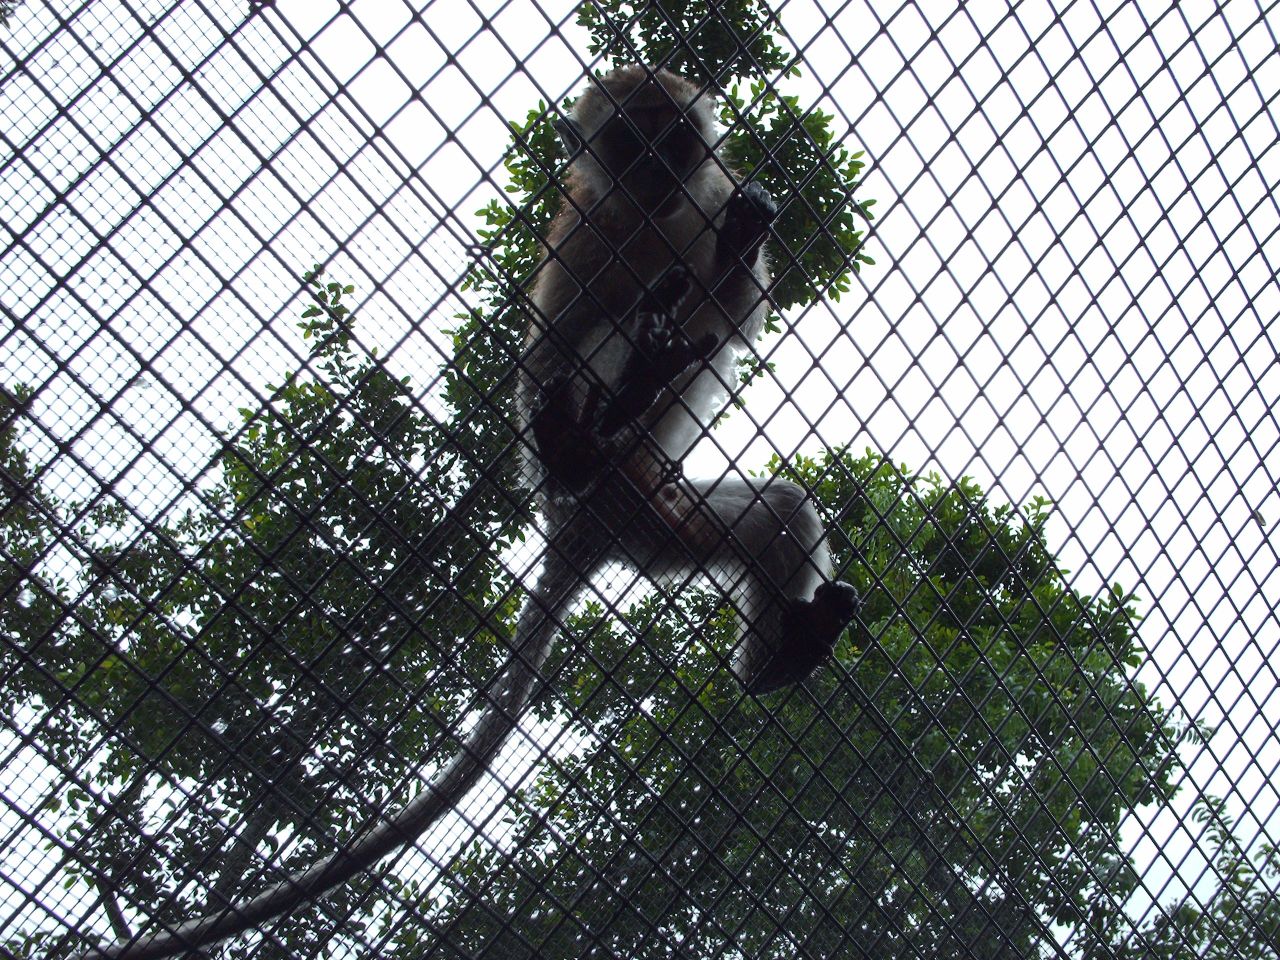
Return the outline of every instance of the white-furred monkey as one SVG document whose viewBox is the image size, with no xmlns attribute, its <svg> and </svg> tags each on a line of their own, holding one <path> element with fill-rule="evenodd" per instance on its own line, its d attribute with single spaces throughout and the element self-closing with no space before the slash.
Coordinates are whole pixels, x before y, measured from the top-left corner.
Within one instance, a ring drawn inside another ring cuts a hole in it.
<svg viewBox="0 0 1280 960">
<path fill-rule="evenodd" d="M 532 473 L 544 511 L 548 546 L 542 570 L 519 618 L 511 659 L 480 717 L 454 757 L 407 808 L 332 857 L 240 904 L 210 903 L 208 915 L 168 932 L 90 950 L 84 956 L 142 960 L 184 952 L 257 926 L 348 879 L 414 839 L 462 799 L 495 757 L 529 698 L 560 621 L 592 574 L 609 561 L 622 561 L 659 580 L 705 573 L 732 598 L 740 623 L 732 670 L 749 691 L 764 692 L 804 679 L 828 654 L 858 605 L 852 586 L 827 580 L 829 560 L 818 515 L 801 488 L 787 481 L 730 478 L 693 482 L 682 477 L 678 466 L 726 401 L 736 358 L 757 336 L 763 323 L 768 272 L 761 246 L 777 209 L 764 189 L 737 183 L 717 155 L 712 97 L 669 72 L 630 65 L 591 83 L 558 126 L 571 155 L 564 206 L 549 232 L 546 256 L 532 287 L 529 335 L 520 373 L 519 401 Z"/>
<path fill-rule="evenodd" d="M 613 71 L 587 89 L 558 127 L 573 156 L 565 204 L 550 231 L 547 257 L 533 288 L 534 320 L 521 378 L 521 404 L 537 448 L 550 555 L 540 586 L 569 601 L 576 588 L 554 584 L 552 564 L 565 567 L 579 582 L 608 561 L 622 561 L 660 579 L 706 573 L 732 596 L 740 625 L 733 670 L 746 689 L 760 693 L 803 679 L 827 656 L 858 605 L 852 586 L 827 580 L 829 560 L 818 515 L 801 488 L 782 479 L 753 482 L 734 477 L 695 482 L 684 479 L 677 467 L 725 403 L 736 359 L 761 331 L 769 275 L 762 245 L 777 208 L 761 186 L 737 183 L 714 151 L 716 137 L 712 98 L 670 72 L 631 66 Z"/>
</svg>

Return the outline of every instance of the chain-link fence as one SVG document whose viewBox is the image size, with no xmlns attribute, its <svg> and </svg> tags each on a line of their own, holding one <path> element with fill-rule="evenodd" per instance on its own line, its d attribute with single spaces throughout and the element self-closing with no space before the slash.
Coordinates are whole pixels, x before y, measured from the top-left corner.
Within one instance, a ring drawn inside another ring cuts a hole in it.
<svg viewBox="0 0 1280 960">
<path fill-rule="evenodd" d="M 690 560 L 677 578 L 601 563 L 562 618 L 530 705 L 465 800 L 346 883 L 204 950 L 223 957 L 1269 957 L 1280 942 L 1276 548 L 1280 179 L 1276 5 L 1265 0 L 783 3 L 537 5 L 519 0 L 30 1 L 1 4 L 0 471 L 0 956 L 71 957 L 111 943 L 139 943 L 240 903 L 354 843 L 409 803 L 422 807 L 461 739 L 502 696 L 498 679 L 539 564 L 565 546 L 537 523 L 548 506 L 520 480 L 537 457 L 514 401 L 529 364 L 530 298 L 567 160 L 550 122 L 596 69 L 658 61 L 720 92 L 721 156 L 772 194 L 770 322 L 724 377 L 737 399 L 682 464 L 684 476 L 760 490 L 789 478 L 823 518 L 835 576 L 858 588 L 858 617 L 806 680 L 755 696 L 735 678 L 734 594 Z M 615 462 L 570 429 L 570 460 Z"/>
</svg>

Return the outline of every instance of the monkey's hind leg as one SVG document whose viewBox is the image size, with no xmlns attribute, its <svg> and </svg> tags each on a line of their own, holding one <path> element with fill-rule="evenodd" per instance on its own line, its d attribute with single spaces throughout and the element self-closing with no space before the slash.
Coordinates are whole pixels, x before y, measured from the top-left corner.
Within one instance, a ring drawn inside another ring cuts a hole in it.
<svg viewBox="0 0 1280 960">
<path fill-rule="evenodd" d="M 734 577 L 730 587 L 739 613 L 739 644 L 733 664 L 735 674 L 748 691 L 760 695 L 800 681 L 829 658 L 840 635 L 856 616 L 860 603 L 856 589 L 847 583 L 827 580 L 829 559 L 818 514 L 800 486 L 777 478 L 759 484 L 736 480 L 712 484 L 704 491 L 704 506 L 729 533 L 715 560 Z"/>
</svg>

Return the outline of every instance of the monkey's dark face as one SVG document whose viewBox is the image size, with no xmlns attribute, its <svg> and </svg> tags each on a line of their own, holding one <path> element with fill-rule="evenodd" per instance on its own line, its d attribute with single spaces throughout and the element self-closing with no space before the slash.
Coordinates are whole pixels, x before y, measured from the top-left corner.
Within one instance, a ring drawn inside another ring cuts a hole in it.
<svg viewBox="0 0 1280 960">
<path fill-rule="evenodd" d="M 661 214 L 684 197 L 684 184 L 690 176 L 709 156 L 710 151 L 699 130 L 696 121 L 671 102 L 653 104 L 624 104 L 622 109 L 613 113 L 587 145 L 603 168 L 632 199 L 645 210 Z"/>
</svg>

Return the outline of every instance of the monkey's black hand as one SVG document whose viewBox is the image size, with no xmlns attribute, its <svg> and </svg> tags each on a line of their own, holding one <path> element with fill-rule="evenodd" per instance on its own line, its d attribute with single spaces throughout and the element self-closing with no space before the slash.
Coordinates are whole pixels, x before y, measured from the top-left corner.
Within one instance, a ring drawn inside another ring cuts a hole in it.
<svg viewBox="0 0 1280 960">
<path fill-rule="evenodd" d="M 599 419 L 598 430 L 602 438 L 610 438 L 629 423 L 633 423 L 654 406 L 663 391 L 685 370 L 714 353 L 720 343 L 714 335 L 709 334 L 692 343 L 681 335 L 650 354 L 638 349 L 634 363 L 629 365 L 623 386 L 616 392 Z"/>
<path fill-rule="evenodd" d="M 585 425 L 576 408 L 572 389 L 567 378 L 557 377 L 546 385 L 544 398 L 531 415 L 530 424 L 539 458 L 551 478 L 575 495 L 581 493 L 602 470 L 606 457 L 595 432 Z"/>
<path fill-rule="evenodd" d="M 682 264 L 674 264 L 647 295 L 652 302 L 651 312 L 657 314 L 665 314 L 667 319 L 673 322 L 676 313 L 691 289 L 692 277 L 688 269 Z"/>
<path fill-rule="evenodd" d="M 596 426 L 601 438 L 607 438 L 643 416 L 675 379 L 697 362 L 711 356 L 717 346 L 716 337 L 710 333 L 692 343 L 681 331 L 677 313 L 692 284 L 691 275 L 684 265 L 677 264 L 645 294 L 645 302 L 632 314 L 627 333 L 631 340 L 631 354 L 620 379 Z"/>
<path fill-rule="evenodd" d="M 735 263 L 739 260 L 752 267 L 767 234 L 769 226 L 776 220 L 779 211 L 777 205 L 765 187 L 755 182 L 740 184 L 739 189 L 733 194 L 726 205 L 724 221 L 717 237 L 717 258 L 726 265 Z"/>
<path fill-rule="evenodd" d="M 689 292 L 692 280 L 686 268 L 677 264 L 647 295 L 648 303 L 636 309 L 631 326 L 632 349 L 618 387 L 600 417 L 597 428 L 602 439 L 611 437 L 628 424 L 635 421 L 652 407 L 664 389 L 692 365 L 711 356 L 719 345 L 718 337 L 709 333 L 692 342 L 678 327 L 677 311 Z"/>
<path fill-rule="evenodd" d="M 652 368 L 656 376 L 678 361 L 680 352 L 688 346 L 679 329 L 678 311 L 692 287 L 692 278 L 686 267 L 678 263 L 646 294 L 645 303 L 635 310 L 630 328 L 633 352 L 628 361 L 628 369 L 624 375 L 624 381 L 629 382 L 633 372 L 642 373 L 647 368 Z M 692 360 L 684 363 L 675 373 L 681 372 Z"/>
<path fill-rule="evenodd" d="M 748 691 L 755 694 L 766 693 L 803 680 L 819 665 L 829 657 L 839 636 L 856 615 L 862 603 L 855 588 L 841 581 L 830 581 L 819 585 L 810 601 L 793 600 L 784 614 L 782 643 L 770 659 L 747 684 Z"/>
</svg>

